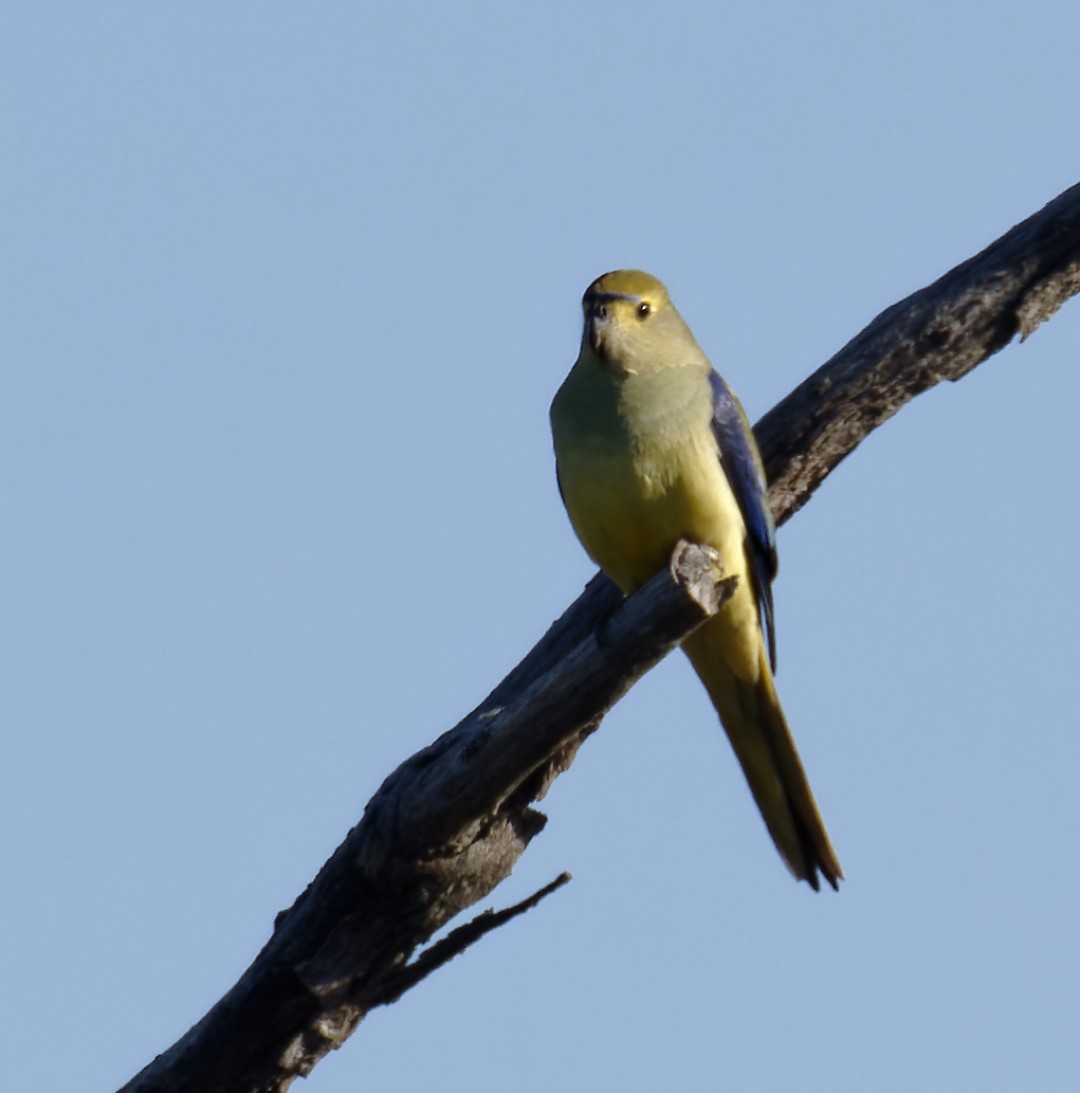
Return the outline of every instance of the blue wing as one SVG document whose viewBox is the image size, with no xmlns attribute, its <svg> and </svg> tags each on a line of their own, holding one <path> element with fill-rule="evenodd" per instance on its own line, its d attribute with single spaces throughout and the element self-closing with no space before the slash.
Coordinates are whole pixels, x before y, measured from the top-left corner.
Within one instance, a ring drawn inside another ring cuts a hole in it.
<svg viewBox="0 0 1080 1093">
<path fill-rule="evenodd" d="M 768 506 L 766 494 L 767 486 L 763 467 L 749 423 L 741 406 L 722 378 L 713 370 L 710 377 L 713 399 L 712 428 L 717 441 L 722 466 L 743 516 L 747 530 L 747 551 L 756 598 L 760 609 L 772 668 L 776 667 L 775 635 L 771 584 L 777 573 L 778 561 L 775 539 L 775 526 Z"/>
</svg>

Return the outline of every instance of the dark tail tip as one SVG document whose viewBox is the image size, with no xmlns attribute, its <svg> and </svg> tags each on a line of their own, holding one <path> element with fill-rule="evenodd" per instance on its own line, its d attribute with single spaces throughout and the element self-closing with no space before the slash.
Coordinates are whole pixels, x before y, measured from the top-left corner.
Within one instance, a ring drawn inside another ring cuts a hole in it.
<svg viewBox="0 0 1080 1093">
<path fill-rule="evenodd" d="M 823 846 L 813 831 L 799 824 L 799 833 L 805 869 L 797 871 L 798 875 L 808 883 L 815 892 L 821 890 L 820 880 L 822 876 L 834 891 L 839 891 L 839 882 L 844 879 L 843 871 L 823 829 L 820 829 L 821 837 L 825 842 Z"/>
</svg>

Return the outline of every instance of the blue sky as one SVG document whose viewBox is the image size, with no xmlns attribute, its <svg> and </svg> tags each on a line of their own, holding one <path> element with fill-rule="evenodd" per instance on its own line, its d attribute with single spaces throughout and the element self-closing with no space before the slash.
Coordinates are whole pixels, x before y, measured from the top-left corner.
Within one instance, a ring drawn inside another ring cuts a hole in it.
<svg viewBox="0 0 1080 1093">
<path fill-rule="evenodd" d="M 5 363 L 0 404 L 0 726 L 0 847 L 7 875 L 0 925 L 5 1084 L 21 1091 L 116 1087 L 186 1030 L 229 987 L 395 765 L 469 712 L 590 578 L 555 492 L 546 407 L 577 351 L 580 292 L 603 270 L 633 264 L 660 275 L 716 365 L 756 419 L 886 306 L 943 273 L 1078 180 L 1075 73 L 1080 10 L 1064 4 L 910 3 L 886 12 L 865 4 L 656 5 L 603 5 L 9 4 L 0 18 L 0 316 Z M 362 1026 L 303 1088 L 591 1090 L 917 1090 L 1070 1088 L 1080 1077 L 1077 830 L 1075 473 L 1080 307 L 1073 301 L 1024 345 L 1013 345 L 958 385 L 933 390 L 872 436 L 780 534 L 778 687 L 849 881 L 817 897 L 788 877 L 770 844 L 701 688 L 680 656 L 663 663 L 618 706 L 544 804 L 551 821 L 495 898 L 503 906 L 570 869 L 575 882 Z"/>
</svg>

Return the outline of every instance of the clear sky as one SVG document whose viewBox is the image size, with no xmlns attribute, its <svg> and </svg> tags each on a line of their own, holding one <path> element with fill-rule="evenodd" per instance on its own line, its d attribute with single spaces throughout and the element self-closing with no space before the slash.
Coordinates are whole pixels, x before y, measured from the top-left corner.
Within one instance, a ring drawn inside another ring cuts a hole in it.
<svg viewBox="0 0 1080 1093">
<path fill-rule="evenodd" d="M 580 293 L 603 270 L 632 264 L 660 275 L 709 354 L 756 419 L 884 308 L 972 254 L 1080 178 L 1076 68 L 1080 6 L 1058 2 L 665 4 L 9 3 L 0 17 L 0 340 L 0 731 L 0 857 L 0 1019 L 5 1089 L 114 1089 L 187 1029 L 230 986 L 396 764 L 469 712 L 576 595 L 593 571 L 571 533 L 555 488 L 546 409 L 578 349 Z M 819 896 L 791 880 L 773 850 L 702 689 L 678 655 L 631 691 L 544 803 L 551 821 L 491 903 L 504 906 L 569 868 L 574 883 L 366 1023 L 303 1087 L 318 1093 L 360 1090 L 857 1091 L 1071 1089 L 1080 1081 L 1080 921 L 1075 503 L 1080 305 L 1074 301 L 1023 345 L 1012 345 L 964 381 L 921 397 L 860 447 L 780 535 L 778 687 L 849 881 Z"/>
</svg>

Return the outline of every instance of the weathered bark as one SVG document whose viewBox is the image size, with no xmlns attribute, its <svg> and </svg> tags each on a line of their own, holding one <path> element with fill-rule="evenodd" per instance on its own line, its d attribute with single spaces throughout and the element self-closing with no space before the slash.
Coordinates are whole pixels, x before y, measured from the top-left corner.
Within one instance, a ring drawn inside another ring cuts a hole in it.
<svg viewBox="0 0 1080 1093">
<path fill-rule="evenodd" d="M 123 1088 L 128 1091 L 280 1091 L 344 1041 L 371 1007 L 388 1002 L 502 921 L 526 909 L 547 892 L 497 915 L 481 916 L 414 958 L 433 932 L 497 886 L 547 819 L 530 806 L 572 761 L 580 744 L 628 687 L 716 609 L 730 585 L 716 579 L 715 560 L 698 548 L 682 547 L 671 569 L 626 601 L 599 575 L 528 656 L 471 715 L 390 774 L 346 839 L 292 908 L 278 916 L 271 939 L 234 987 L 194 1028 Z M 938 281 L 887 310 L 763 418 L 756 429 L 770 480 L 770 501 L 779 524 L 799 509 L 832 469 L 868 434 L 913 397 L 943 379 L 957 380 L 1020 333 L 1025 337 L 1080 288 L 1080 184 Z"/>
<path fill-rule="evenodd" d="M 957 381 L 1020 334 L 1024 339 L 1080 289 L 1080 187 L 1078 183 L 982 251 L 930 285 L 885 310 L 843 348 L 764 416 L 755 428 L 770 483 L 770 501 L 778 526 L 803 506 L 827 475 L 870 433 L 914 397 L 943 380 Z"/>
<path fill-rule="evenodd" d="M 479 900 L 504 878 L 547 818 L 529 806 L 572 761 L 582 741 L 629 686 L 715 612 L 734 584 L 721 578 L 715 552 L 685 543 L 675 552 L 671 571 L 660 574 L 631 599 L 623 600 L 610 584 L 594 583 L 502 685 L 456 727 L 399 766 L 370 801 L 363 817 L 293 906 L 278 916 L 271 939 L 234 987 L 191 1031 L 128 1084 L 126 1090 L 212 1093 L 282 1090 L 345 1039 L 368 1010 L 391 1000 L 509 915 L 482 916 L 408 965 L 411 954 L 462 909 Z"/>
</svg>

